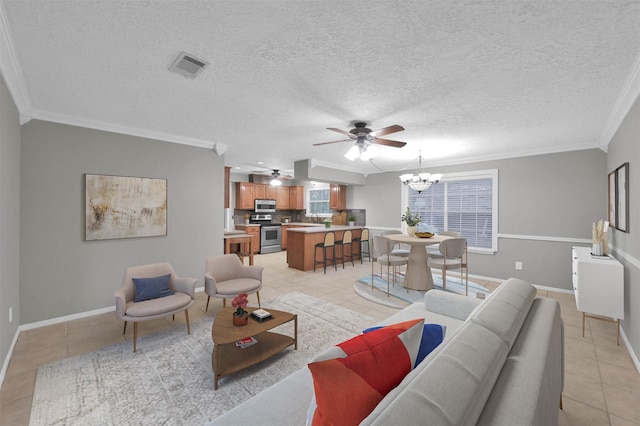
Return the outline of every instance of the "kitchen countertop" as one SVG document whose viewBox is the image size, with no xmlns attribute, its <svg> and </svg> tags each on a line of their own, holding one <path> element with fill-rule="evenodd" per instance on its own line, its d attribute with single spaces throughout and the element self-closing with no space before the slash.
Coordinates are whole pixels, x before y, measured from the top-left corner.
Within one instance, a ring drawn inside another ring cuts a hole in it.
<svg viewBox="0 0 640 426">
<path fill-rule="evenodd" d="M 324 233 L 330 231 L 340 231 L 358 229 L 362 229 L 366 226 L 358 226 L 338 225 L 334 225 L 327 229 L 324 224 L 313 224 L 313 226 L 306 226 L 302 228 L 297 228 L 289 229 L 288 232 L 292 233 L 294 232 L 310 234 L 313 233 Z"/>
</svg>

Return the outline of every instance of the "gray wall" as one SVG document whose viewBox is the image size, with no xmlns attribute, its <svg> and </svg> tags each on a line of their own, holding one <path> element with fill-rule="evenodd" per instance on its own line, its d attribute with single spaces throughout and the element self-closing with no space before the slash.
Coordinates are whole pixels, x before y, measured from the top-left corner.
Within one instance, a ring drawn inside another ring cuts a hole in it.
<svg viewBox="0 0 640 426">
<path fill-rule="evenodd" d="M 550 154 L 435 168 L 428 168 L 428 172 L 445 173 L 492 169 L 498 169 L 498 185 L 499 201 L 498 232 L 506 237 L 498 239 L 498 252 L 493 255 L 471 253 L 469 261 L 470 273 L 487 277 L 502 278 L 517 277 L 539 285 L 571 290 L 571 246 L 576 243 L 552 241 L 548 238 L 526 239 L 512 238 L 517 235 L 571 239 L 590 239 L 592 222 L 605 217 L 607 182 L 601 177 L 606 175 L 606 154 L 597 149 Z M 367 208 L 367 226 L 400 227 L 402 186 L 396 173 L 373 174 L 367 178 L 367 186 L 351 186 L 353 204 L 348 208 Z M 515 261 L 523 261 L 524 267 L 522 271 L 515 271 Z"/>
<path fill-rule="evenodd" d="M 178 275 L 197 277 L 201 287 L 206 256 L 222 253 L 224 158 L 218 156 L 211 150 L 71 126 L 33 120 L 23 126 L 22 133 L 20 295 L 22 324 L 113 306 L 113 291 L 120 287 L 125 267 L 157 262 L 170 262 Z M 83 179 L 86 173 L 162 178 L 168 179 L 168 236 L 84 242 L 83 218 L 84 214 Z"/>
<path fill-rule="evenodd" d="M 4 361 L 6 357 L 20 322 L 19 271 L 20 220 L 20 127 L 18 111 L 6 86 L 4 79 L 0 77 L 0 360 Z M 13 322 L 9 323 L 9 308 L 13 307 Z"/>
<path fill-rule="evenodd" d="M 621 324 L 625 334 L 629 340 L 635 354 L 640 354 L 640 213 L 640 98 L 638 98 L 614 136 L 609 145 L 607 160 L 607 173 L 613 171 L 625 162 L 629 162 L 629 186 L 630 220 L 628 233 L 612 230 L 610 240 L 614 248 L 614 255 L 624 265 L 625 285 L 625 317 Z"/>
</svg>

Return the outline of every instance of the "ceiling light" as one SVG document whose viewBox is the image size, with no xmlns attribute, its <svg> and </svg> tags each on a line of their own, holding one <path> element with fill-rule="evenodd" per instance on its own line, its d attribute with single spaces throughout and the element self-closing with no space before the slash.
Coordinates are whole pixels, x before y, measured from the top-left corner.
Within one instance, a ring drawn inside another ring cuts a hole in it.
<svg viewBox="0 0 640 426">
<path fill-rule="evenodd" d="M 279 170 L 275 169 L 274 169 L 272 173 L 272 175 L 273 179 L 270 181 L 270 185 L 275 186 L 279 186 L 283 184 L 279 178 L 280 176 Z"/>
<path fill-rule="evenodd" d="M 366 142 L 364 138 L 358 137 L 356 142 L 349 150 L 344 156 L 348 159 L 354 161 L 357 157 L 364 161 L 367 161 L 374 158 L 376 151 L 375 147 Z"/>
<path fill-rule="evenodd" d="M 411 188 L 419 193 L 427 189 L 434 183 L 438 183 L 443 176 L 442 174 L 433 174 L 427 173 L 422 171 L 422 159 L 421 152 L 420 150 L 419 159 L 419 174 L 404 174 L 399 176 L 403 184 L 407 185 Z"/>
</svg>

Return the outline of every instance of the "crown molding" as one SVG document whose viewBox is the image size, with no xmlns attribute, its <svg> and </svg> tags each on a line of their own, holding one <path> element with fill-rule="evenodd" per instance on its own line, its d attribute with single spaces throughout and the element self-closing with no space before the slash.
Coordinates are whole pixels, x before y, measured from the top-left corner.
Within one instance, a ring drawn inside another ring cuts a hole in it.
<svg viewBox="0 0 640 426">
<path fill-rule="evenodd" d="M 32 114 L 32 118 L 40 120 L 76 126 L 127 135 L 170 142 L 210 149 L 214 149 L 217 146 L 219 150 L 225 144 L 216 144 L 215 142 L 186 137 L 178 135 L 119 125 L 112 123 L 86 119 L 73 116 L 66 115 L 40 110 L 33 110 Z"/>
<path fill-rule="evenodd" d="M 0 72 L 2 75 L 20 115 L 20 123 L 21 125 L 27 122 L 31 119 L 31 104 L 23 77 L 22 71 L 19 63 L 5 12 L 3 3 L 0 1 Z"/>
<path fill-rule="evenodd" d="M 630 72 L 622 88 L 617 101 L 611 113 L 600 138 L 600 148 L 606 152 L 609 144 L 611 140 L 614 136 L 622 122 L 640 94 L 640 52 L 635 60 Z"/>
</svg>

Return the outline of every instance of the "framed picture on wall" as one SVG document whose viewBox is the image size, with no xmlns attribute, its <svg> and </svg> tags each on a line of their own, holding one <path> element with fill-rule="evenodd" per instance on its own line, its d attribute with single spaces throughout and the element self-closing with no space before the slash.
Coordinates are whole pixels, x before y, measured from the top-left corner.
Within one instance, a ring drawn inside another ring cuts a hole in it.
<svg viewBox="0 0 640 426">
<path fill-rule="evenodd" d="M 616 170 L 616 228 L 624 232 L 629 232 L 629 204 L 628 200 L 629 194 L 629 162 L 625 163 Z"/>
<path fill-rule="evenodd" d="M 617 204 L 616 191 L 617 186 L 616 183 L 616 170 L 608 174 L 608 219 L 611 227 L 616 227 L 616 202 Z"/>
<path fill-rule="evenodd" d="M 160 236 L 167 236 L 167 179 L 85 174 L 85 241 Z"/>
</svg>

